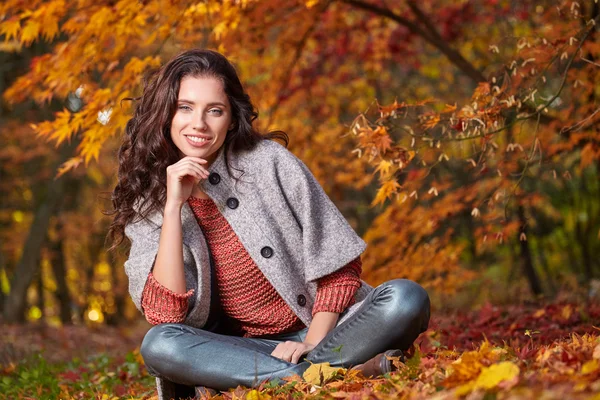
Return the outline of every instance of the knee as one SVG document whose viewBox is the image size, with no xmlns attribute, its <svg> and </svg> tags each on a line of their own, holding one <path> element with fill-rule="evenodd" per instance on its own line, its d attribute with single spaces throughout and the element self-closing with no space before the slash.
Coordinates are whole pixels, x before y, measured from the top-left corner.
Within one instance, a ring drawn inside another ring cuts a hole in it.
<svg viewBox="0 0 600 400">
<path fill-rule="evenodd" d="M 140 354 L 141 354 L 145 364 L 151 372 L 157 373 L 162 369 L 161 367 L 168 363 L 169 360 L 173 360 L 173 357 L 177 357 L 177 354 L 169 338 L 173 333 L 173 329 L 177 329 L 177 324 L 161 324 L 152 327 L 145 335 L 140 348 Z"/>
<path fill-rule="evenodd" d="M 385 301 L 388 305 L 386 314 L 394 321 L 402 320 L 403 321 L 418 324 L 421 331 L 427 330 L 430 313 L 430 299 L 425 289 L 420 285 L 415 282 L 404 279 L 396 279 L 387 282 L 381 285 L 382 292 L 380 293 L 389 301 Z"/>
</svg>

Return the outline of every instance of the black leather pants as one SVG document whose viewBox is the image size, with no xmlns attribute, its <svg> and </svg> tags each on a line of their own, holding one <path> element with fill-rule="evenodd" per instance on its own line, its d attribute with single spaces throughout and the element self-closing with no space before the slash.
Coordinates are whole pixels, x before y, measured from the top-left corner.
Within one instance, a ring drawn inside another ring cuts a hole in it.
<svg viewBox="0 0 600 400">
<path fill-rule="evenodd" d="M 163 324 L 152 327 L 146 335 L 141 346 L 141 353 L 150 374 L 181 384 L 191 386 L 204 386 L 220 390 L 226 390 L 240 385 L 251 387 L 265 380 L 272 380 L 295 374 L 301 375 L 312 363 L 328 362 L 333 366 L 347 367 L 362 363 L 379 353 L 389 349 L 408 349 L 419 334 L 427 329 L 430 315 L 430 302 L 426 291 L 419 285 L 409 280 L 397 279 L 381 284 L 369 294 L 357 312 L 342 324 L 333 329 L 322 341 L 296 365 L 269 355 L 280 342 L 289 340 L 302 342 L 308 329 L 265 338 L 246 338 L 219 334 L 181 324 Z"/>
</svg>

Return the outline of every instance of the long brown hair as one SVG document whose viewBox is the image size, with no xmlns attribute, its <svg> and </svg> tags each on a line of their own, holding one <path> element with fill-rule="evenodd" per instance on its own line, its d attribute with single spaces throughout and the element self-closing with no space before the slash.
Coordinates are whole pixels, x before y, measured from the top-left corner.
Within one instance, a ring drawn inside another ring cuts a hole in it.
<svg viewBox="0 0 600 400">
<path fill-rule="evenodd" d="M 145 82 L 142 97 L 134 99 L 126 99 L 136 101 L 134 115 L 126 124 L 126 135 L 118 153 L 119 166 L 118 175 L 118 182 L 112 193 L 113 212 L 108 213 L 114 215 L 107 237 L 112 243 L 114 248 L 123 242 L 125 226 L 131 223 L 147 217 L 151 212 L 162 211 L 166 201 L 166 167 L 179 161 L 178 150 L 170 137 L 170 125 L 176 110 L 181 80 L 185 77 L 212 77 L 221 81 L 231 106 L 233 127 L 228 131 L 224 144 L 225 148 L 225 159 L 228 171 L 231 176 L 231 168 L 227 160 L 227 154 L 252 149 L 260 140 L 271 139 L 281 139 L 287 146 L 288 140 L 287 135 L 281 131 L 271 132 L 264 135 L 255 130 L 251 123 L 259 116 L 242 85 L 233 65 L 221 54 L 212 50 L 194 49 L 182 53 L 172 59 L 149 77 Z"/>
</svg>

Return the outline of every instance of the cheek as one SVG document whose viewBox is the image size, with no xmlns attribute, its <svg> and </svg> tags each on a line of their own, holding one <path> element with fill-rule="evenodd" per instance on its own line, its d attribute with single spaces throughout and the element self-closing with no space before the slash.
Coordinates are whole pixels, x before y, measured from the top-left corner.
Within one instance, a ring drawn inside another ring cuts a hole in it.
<svg viewBox="0 0 600 400">
<path fill-rule="evenodd" d="M 171 125 L 173 127 L 182 127 L 186 125 L 189 121 L 190 117 L 189 117 L 184 114 L 180 113 L 176 113 L 172 120 Z"/>
</svg>

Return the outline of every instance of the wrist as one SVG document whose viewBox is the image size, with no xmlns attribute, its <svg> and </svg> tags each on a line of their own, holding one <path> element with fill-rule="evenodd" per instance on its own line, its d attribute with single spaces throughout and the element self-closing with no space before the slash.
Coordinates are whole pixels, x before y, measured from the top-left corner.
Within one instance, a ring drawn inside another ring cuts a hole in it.
<svg viewBox="0 0 600 400">
<path fill-rule="evenodd" d="M 171 201 L 167 201 L 164 208 L 164 216 L 171 215 L 175 215 L 179 216 L 181 212 L 182 206 L 183 208 L 183 203 L 180 203 Z"/>
</svg>

